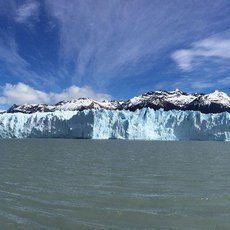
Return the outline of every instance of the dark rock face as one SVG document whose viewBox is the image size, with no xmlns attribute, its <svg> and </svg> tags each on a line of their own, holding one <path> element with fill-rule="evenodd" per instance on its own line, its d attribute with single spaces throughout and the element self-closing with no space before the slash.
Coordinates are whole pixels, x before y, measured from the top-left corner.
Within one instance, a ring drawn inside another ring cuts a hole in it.
<svg viewBox="0 0 230 230">
<path fill-rule="evenodd" d="M 52 107 L 45 104 L 28 105 L 17 105 L 15 104 L 7 110 L 7 113 L 15 113 L 19 112 L 29 114 L 37 112 L 52 112 L 55 110 Z"/>
<path fill-rule="evenodd" d="M 62 101 L 54 105 L 41 104 L 23 105 L 14 105 L 6 111 L 9 113 L 15 113 L 20 112 L 29 114 L 37 112 L 52 112 L 58 110 L 78 110 L 80 111 L 88 109 L 98 109 L 121 110 L 127 110 L 134 111 L 138 109 L 147 108 L 151 108 L 155 110 L 162 109 L 166 111 L 173 110 L 186 110 L 199 111 L 203 113 L 211 113 L 230 112 L 230 97 L 226 94 L 222 92 L 218 91 L 208 94 L 190 94 L 183 92 L 179 90 L 173 91 L 158 91 L 148 92 L 144 94 L 130 99 L 126 101 L 102 101 L 104 102 L 89 99 L 87 98 L 80 98 L 75 100 L 67 101 Z"/>
</svg>

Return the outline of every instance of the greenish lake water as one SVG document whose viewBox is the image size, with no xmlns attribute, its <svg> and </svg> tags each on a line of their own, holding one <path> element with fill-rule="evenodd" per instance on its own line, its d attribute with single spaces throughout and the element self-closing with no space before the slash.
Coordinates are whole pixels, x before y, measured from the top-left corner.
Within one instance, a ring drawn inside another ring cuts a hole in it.
<svg viewBox="0 0 230 230">
<path fill-rule="evenodd" d="M 33 139 L 15 140 L 0 140 L 0 229 L 120 229 L 193 230 L 215 230 L 230 230 L 230 143 L 224 142 L 168 142 L 107 140 L 109 141 L 83 140 L 46 139 Z"/>
</svg>

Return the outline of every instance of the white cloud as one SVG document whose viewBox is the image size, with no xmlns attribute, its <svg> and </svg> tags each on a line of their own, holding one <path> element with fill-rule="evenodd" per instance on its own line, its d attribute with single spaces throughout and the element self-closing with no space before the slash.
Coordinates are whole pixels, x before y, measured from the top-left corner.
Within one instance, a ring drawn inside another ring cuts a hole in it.
<svg viewBox="0 0 230 230">
<path fill-rule="evenodd" d="M 107 94 L 97 93 L 93 91 L 91 87 L 85 86 L 87 87 L 79 87 L 74 85 L 66 89 L 59 93 L 50 93 L 51 100 L 57 102 L 63 100 L 67 100 L 74 99 L 82 97 L 87 97 L 98 100 L 110 100 L 111 98 L 111 96 Z"/>
<path fill-rule="evenodd" d="M 183 49 L 181 50 L 179 50 L 173 53 L 172 56 L 173 59 L 177 64 L 179 68 L 185 71 L 188 70 L 190 70 L 192 66 L 193 53 L 189 50 Z"/>
<path fill-rule="evenodd" d="M 39 10 L 40 4 L 36 1 L 31 1 L 33 0 L 29 1 L 28 1 L 22 5 L 17 9 L 16 14 L 15 21 L 19 23 L 25 23 L 33 17 L 33 18 L 37 18 L 39 14 Z"/>
<path fill-rule="evenodd" d="M 7 84 L 3 87 L 3 90 L 2 97 L 0 97 L 0 103 L 5 104 L 11 104 L 16 103 L 14 104 L 29 103 L 45 103 L 49 101 L 50 100 L 49 95 L 41 91 L 35 89 L 27 85 L 22 83 L 19 83 L 15 85 Z"/>
<path fill-rule="evenodd" d="M 191 48 L 189 49 L 183 49 L 175 51 L 172 55 L 172 59 L 176 62 L 178 66 L 181 70 L 186 71 L 192 70 L 193 66 L 197 64 L 202 64 L 203 61 L 210 61 L 217 58 L 220 59 L 230 59 L 230 39 L 223 39 L 215 37 L 211 38 L 209 38 L 193 43 Z"/>
<path fill-rule="evenodd" d="M 85 87 L 79 87 L 74 85 L 66 89 L 59 93 L 50 92 L 48 93 L 38 90 L 35 89 L 23 83 L 19 82 L 18 84 L 14 85 L 10 84 L 6 84 L 6 85 L 2 87 L 2 95 L 0 98 L 0 103 L 3 104 L 22 104 L 26 103 L 30 104 L 37 103 L 43 103 L 52 104 L 60 101 L 61 100 L 69 100 L 78 98 L 83 97 L 87 97 L 99 100 L 107 100 L 111 99 L 111 96 L 107 94 L 98 93 L 94 92 L 91 88 L 87 86 Z"/>
</svg>

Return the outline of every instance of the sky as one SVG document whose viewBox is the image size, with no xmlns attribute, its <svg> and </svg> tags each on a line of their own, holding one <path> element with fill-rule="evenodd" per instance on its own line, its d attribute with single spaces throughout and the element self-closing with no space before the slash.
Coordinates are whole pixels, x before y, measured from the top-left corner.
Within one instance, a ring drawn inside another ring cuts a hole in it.
<svg viewBox="0 0 230 230">
<path fill-rule="evenodd" d="M 68 100 L 81 97 L 90 97 L 98 100 L 125 99 L 153 90 L 174 90 L 178 88 L 183 91 L 190 92 L 202 92 L 207 93 L 217 89 L 230 93 L 230 0 L 224 0 L 68 0 L 0 0 L 0 108 L 6 108 L 13 104 L 32 103 L 41 103 L 54 104 L 61 100 Z"/>
</svg>

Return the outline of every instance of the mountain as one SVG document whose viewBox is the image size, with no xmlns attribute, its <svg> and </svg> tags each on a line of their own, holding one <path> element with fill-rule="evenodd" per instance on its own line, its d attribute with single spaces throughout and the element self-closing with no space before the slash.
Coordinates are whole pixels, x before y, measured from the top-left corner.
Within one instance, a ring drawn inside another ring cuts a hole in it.
<svg viewBox="0 0 230 230">
<path fill-rule="evenodd" d="M 186 110 L 199 111 L 203 113 L 211 113 L 230 112 L 230 97 L 225 93 L 216 90 L 212 93 L 208 94 L 190 94 L 183 92 L 179 90 L 174 91 L 161 91 L 149 92 L 140 96 L 132 98 L 124 103 L 124 109 L 134 111 L 137 109 L 147 108 L 145 107 L 151 108 L 157 110 L 161 108 L 166 111 L 172 110 L 172 109 L 185 111 Z"/>
<path fill-rule="evenodd" d="M 19 112 L 29 114 L 37 112 L 44 112 L 65 111 L 82 111 L 88 109 L 101 109 L 116 110 L 120 110 L 124 108 L 122 106 L 123 102 L 121 101 L 98 101 L 87 98 L 78 98 L 80 99 L 76 99 L 68 101 L 61 101 L 54 105 L 40 104 L 29 104 L 17 105 L 15 104 L 7 110 L 7 113 L 17 113 Z"/>
<path fill-rule="evenodd" d="M 191 94 L 183 92 L 178 89 L 174 91 L 158 91 L 148 92 L 139 96 L 134 97 L 126 101 L 97 101 L 92 99 L 86 98 L 81 98 L 73 100 L 67 101 L 62 101 L 54 105 L 40 104 L 34 104 L 14 105 L 6 111 L 9 113 L 15 113 L 19 112 L 29 114 L 37 112 L 41 112 L 68 111 L 82 111 L 88 109 L 96 109 L 119 110 L 124 110 L 135 111 L 138 109 L 147 108 L 151 108 L 155 110 L 163 109 L 165 111 L 173 110 L 192 111 L 198 111 L 206 114 L 213 113 L 230 112 L 230 97 L 225 93 L 217 90 L 212 93 L 208 94 Z"/>
</svg>

